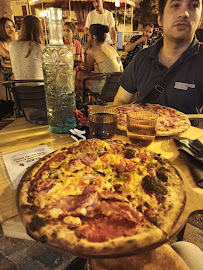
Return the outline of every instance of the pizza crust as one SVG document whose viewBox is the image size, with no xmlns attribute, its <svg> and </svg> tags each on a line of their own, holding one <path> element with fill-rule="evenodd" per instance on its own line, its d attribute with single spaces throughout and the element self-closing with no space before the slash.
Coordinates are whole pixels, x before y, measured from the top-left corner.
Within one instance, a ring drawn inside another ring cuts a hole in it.
<svg viewBox="0 0 203 270">
<path fill-rule="evenodd" d="M 159 216 L 157 222 L 157 226 L 168 236 L 169 236 L 172 229 L 177 222 L 184 209 L 186 202 L 186 191 L 182 178 L 177 170 L 172 165 L 169 161 L 163 159 L 163 162 L 165 162 L 164 166 L 168 171 L 168 175 L 170 176 L 168 179 L 170 185 L 168 189 L 168 193 L 166 197 L 165 198 L 165 211 L 159 213 Z"/>
<path fill-rule="evenodd" d="M 38 241 L 42 239 L 41 235 L 46 235 L 48 239 L 48 244 L 61 248 L 66 251 L 69 251 L 74 254 L 80 254 L 88 256 L 92 256 L 119 255 L 131 253 L 147 247 L 155 245 L 158 242 L 163 242 L 167 240 L 167 236 L 158 228 L 155 225 L 148 223 L 139 228 L 137 234 L 131 237 L 124 237 L 124 236 L 111 240 L 107 242 L 99 243 L 93 243 L 89 242 L 85 239 L 79 239 L 75 236 L 74 232 L 69 230 L 66 228 L 61 228 L 61 224 L 56 225 L 54 228 L 50 225 L 44 227 L 40 230 L 40 234 L 31 232 L 27 227 L 27 233 L 33 238 Z"/>
</svg>

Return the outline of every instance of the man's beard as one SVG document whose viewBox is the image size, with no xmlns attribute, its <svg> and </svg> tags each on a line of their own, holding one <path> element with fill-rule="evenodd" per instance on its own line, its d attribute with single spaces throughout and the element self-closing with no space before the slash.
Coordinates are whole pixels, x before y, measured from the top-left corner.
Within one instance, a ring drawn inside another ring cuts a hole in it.
<svg viewBox="0 0 203 270">
<path fill-rule="evenodd" d="M 183 41 L 190 40 L 192 36 L 191 34 L 185 35 L 180 36 L 182 35 L 169 35 L 165 34 L 164 36 L 169 40 L 174 41 L 178 43 L 182 43 Z"/>
</svg>

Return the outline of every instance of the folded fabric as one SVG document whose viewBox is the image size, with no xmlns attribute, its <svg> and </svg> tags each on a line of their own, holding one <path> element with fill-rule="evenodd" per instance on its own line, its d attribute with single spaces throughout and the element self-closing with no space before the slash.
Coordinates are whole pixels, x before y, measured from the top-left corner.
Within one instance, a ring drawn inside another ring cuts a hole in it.
<svg viewBox="0 0 203 270">
<path fill-rule="evenodd" d="M 188 146 L 186 143 L 185 145 L 184 139 L 188 139 L 187 138 L 177 137 L 173 139 L 174 140 L 177 146 L 183 157 L 186 161 L 188 166 L 190 169 L 195 181 L 200 188 L 203 188 L 203 153 L 202 148 L 203 150 L 203 144 L 198 140 L 189 140 L 188 138 L 189 143 Z"/>
<path fill-rule="evenodd" d="M 84 139 L 86 139 L 90 138 L 90 136 L 89 127 L 87 126 L 83 126 L 77 125 L 74 129 L 70 129 L 69 132 L 69 133 L 74 140 L 77 141 Z"/>
<path fill-rule="evenodd" d="M 203 188 L 203 167 L 202 163 L 196 160 L 190 155 L 183 150 L 185 149 L 178 149 L 183 152 L 182 153 L 183 158 L 186 160 L 187 164 L 190 169 L 196 183 L 200 188 Z"/>
</svg>

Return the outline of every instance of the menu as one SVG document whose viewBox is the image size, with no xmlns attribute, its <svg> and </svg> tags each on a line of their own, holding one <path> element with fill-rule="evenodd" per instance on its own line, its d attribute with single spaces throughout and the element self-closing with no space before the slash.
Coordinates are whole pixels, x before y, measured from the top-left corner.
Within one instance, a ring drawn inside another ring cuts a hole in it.
<svg viewBox="0 0 203 270">
<path fill-rule="evenodd" d="M 52 150 L 46 145 L 40 145 L 40 146 L 12 153 L 3 155 L 2 156 L 12 184 L 13 188 L 16 189 L 20 180 L 29 167 L 32 165 L 41 158 L 46 155 L 52 152 Z"/>
</svg>

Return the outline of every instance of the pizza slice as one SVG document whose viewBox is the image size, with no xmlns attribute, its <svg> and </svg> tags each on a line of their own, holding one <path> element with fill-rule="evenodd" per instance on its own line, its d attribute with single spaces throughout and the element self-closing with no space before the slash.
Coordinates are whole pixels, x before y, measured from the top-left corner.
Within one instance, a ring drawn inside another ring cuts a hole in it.
<svg viewBox="0 0 203 270">
<path fill-rule="evenodd" d="M 126 125 L 127 117 L 126 117 L 128 112 L 133 111 L 148 110 L 159 114 L 159 123 L 157 131 L 157 136 L 169 136 L 176 135 L 187 130 L 191 125 L 189 119 L 186 117 L 184 113 L 180 112 L 179 111 L 172 108 L 157 104 L 148 104 L 144 105 L 138 104 L 125 104 L 127 105 L 118 106 L 118 108 L 117 108 L 119 112 L 118 119 L 117 128 L 122 131 L 127 131 Z"/>
</svg>

